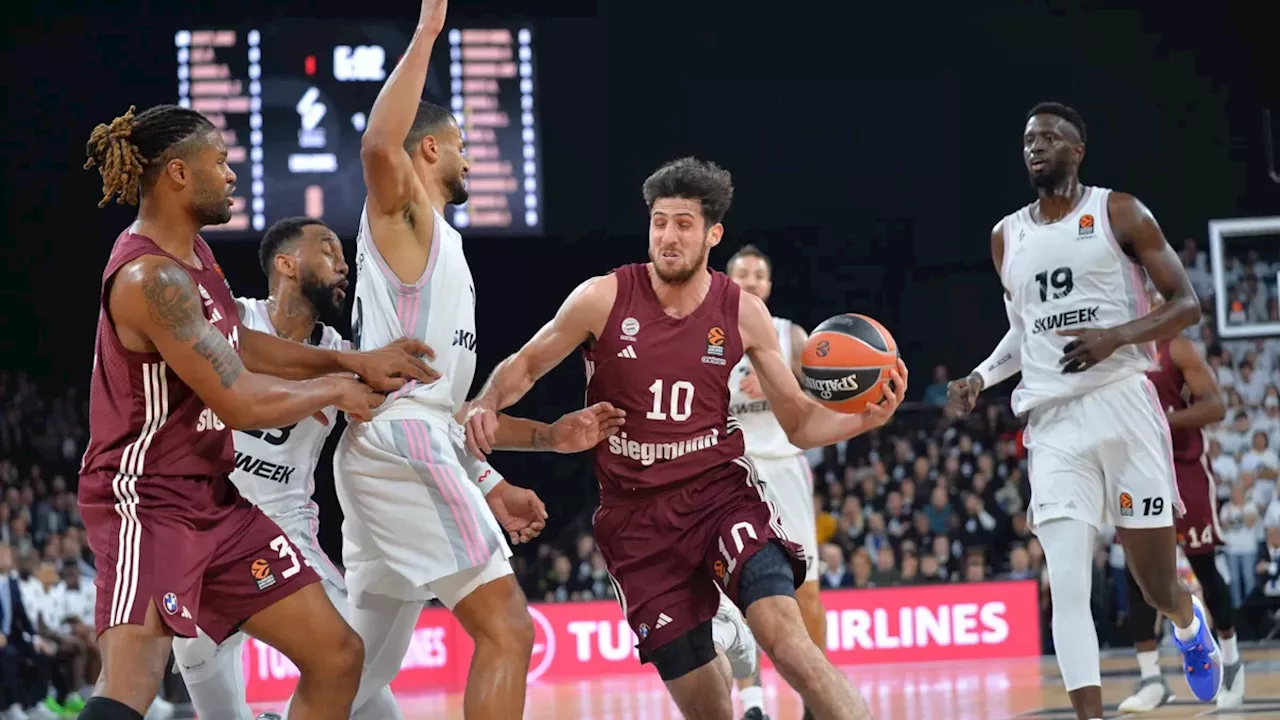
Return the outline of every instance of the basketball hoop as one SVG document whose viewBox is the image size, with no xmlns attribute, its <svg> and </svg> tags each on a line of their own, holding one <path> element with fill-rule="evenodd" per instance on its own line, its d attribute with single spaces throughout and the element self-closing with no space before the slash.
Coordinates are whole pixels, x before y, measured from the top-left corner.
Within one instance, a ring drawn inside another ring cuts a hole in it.
<svg viewBox="0 0 1280 720">
<path fill-rule="evenodd" d="M 1263 109 L 1264 131 L 1263 135 L 1267 166 L 1268 173 L 1273 182 L 1280 184 L 1280 172 L 1277 171 L 1275 151 L 1273 145 L 1273 134 L 1270 109 Z"/>
</svg>

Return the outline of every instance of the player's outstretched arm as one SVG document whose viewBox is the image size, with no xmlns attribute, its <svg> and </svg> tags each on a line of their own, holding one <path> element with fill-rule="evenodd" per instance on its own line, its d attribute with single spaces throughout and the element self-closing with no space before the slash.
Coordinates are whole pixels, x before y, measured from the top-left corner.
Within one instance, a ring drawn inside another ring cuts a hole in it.
<svg viewBox="0 0 1280 720">
<path fill-rule="evenodd" d="M 999 384 L 1021 371 L 1021 348 L 1025 327 L 1020 316 L 1014 310 L 1007 289 L 1003 298 L 1009 323 L 1009 328 L 989 357 L 977 365 L 967 377 L 948 382 L 948 410 L 956 417 L 966 415 L 973 410 L 978 395 L 984 390 Z M 992 258 L 998 275 L 1001 274 L 1004 254 L 1002 221 L 992 229 L 991 244 Z"/>
<path fill-rule="evenodd" d="M 404 146 L 416 116 L 427 76 L 428 64 L 435 40 L 443 29 L 447 8 L 447 0 L 423 0 L 417 28 L 405 53 L 380 91 L 370 112 L 366 129 L 362 137 L 361 154 L 365 182 L 367 186 L 370 212 L 391 215 L 403 212 L 413 198 L 416 183 L 410 158 Z"/>
<path fill-rule="evenodd" d="M 884 404 L 873 406 L 861 414 L 841 414 L 823 407 L 803 392 L 787 360 L 783 358 L 771 317 L 762 301 L 753 295 L 741 293 L 739 327 L 745 350 L 759 377 L 761 388 L 790 442 L 801 449 L 824 446 L 862 434 L 886 424 L 902 401 L 906 390 L 907 372 L 905 364 L 899 359 L 897 367 L 891 371 L 894 392 L 886 397 Z"/>
<path fill-rule="evenodd" d="M 1168 422 L 1172 428 L 1202 428 L 1220 421 L 1225 417 L 1226 409 L 1222 393 L 1214 373 L 1205 360 L 1196 350 L 1192 342 L 1184 337 L 1180 336 L 1174 338 L 1169 345 L 1170 361 L 1174 362 L 1181 371 L 1193 399 L 1188 407 L 1169 413 Z"/>
<path fill-rule="evenodd" d="M 1058 334 L 1075 338 L 1065 347 L 1061 363 L 1066 373 L 1086 370 L 1112 354 L 1118 347 L 1170 338 L 1185 328 L 1199 322 L 1201 313 L 1199 301 L 1179 257 L 1169 244 L 1153 215 L 1139 200 L 1130 194 L 1112 192 L 1108 201 L 1109 219 L 1118 243 L 1136 257 L 1166 301 L 1146 315 L 1114 328 L 1059 330 Z M 1143 288 L 1136 288 L 1135 292 L 1145 292 Z"/>
<path fill-rule="evenodd" d="M 580 410 L 565 414 L 555 422 L 550 424 L 500 413 L 492 449 L 503 451 L 542 451 L 570 454 L 586 451 L 617 432 L 625 422 L 625 412 L 605 401 Z M 467 448 L 473 452 L 477 448 Z"/>
<path fill-rule="evenodd" d="M 204 317 L 201 301 L 191 277 L 175 261 L 151 254 L 132 261 L 117 271 L 110 290 L 107 307 L 117 330 L 143 336 L 187 385 L 228 425 L 235 429 L 275 428 L 289 425 L 334 405 L 358 419 L 368 419 L 370 409 L 381 403 L 381 397 L 353 378 L 329 377 L 303 382 L 291 382 L 247 371 L 232 344 Z"/>
<path fill-rule="evenodd" d="M 242 362 L 249 371 L 291 380 L 305 380 L 336 373 L 353 373 L 377 391 L 393 392 L 412 379 L 429 385 L 441 376 L 422 360 L 423 356 L 434 359 L 434 351 L 422 341 L 409 338 L 403 338 L 375 351 L 363 352 L 342 351 L 316 347 L 250 329 L 241 325 L 239 332 Z"/>
<path fill-rule="evenodd" d="M 597 335 L 606 323 L 617 293 L 617 278 L 611 274 L 590 279 L 577 287 L 564 302 L 554 318 L 540 329 L 518 352 L 508 357 L 496 367 L 480 394 L 471 402 L 465 424 L 470 448 L 486 454 L 492 452 L 496 437 L 498 411 L 515 404 L 531 389 L 535 382 L 561 362 L 576 348 Z"/>
</svg>

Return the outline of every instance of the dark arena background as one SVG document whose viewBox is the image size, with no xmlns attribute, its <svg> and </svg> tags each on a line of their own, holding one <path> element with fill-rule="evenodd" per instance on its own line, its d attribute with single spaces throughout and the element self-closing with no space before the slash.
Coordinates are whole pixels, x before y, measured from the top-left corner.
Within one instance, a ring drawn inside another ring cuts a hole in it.
<svg viewBox="0 0 1280 720">
<path fill-rule="evenodd" d="M 472 202 L 449 216 L 464 236 L 478 296 L 476 392 L 493 367 L 538 329 L 579 281 L 645 257 L 647 220 L 640 185 L 660 163 L 690 154 L 731 170 L 737 193 L 711 264 L 720 269 L 743 244 L 755 244 L 774 260 L 772 312 L 809 328 L 839 312 L 863 312 L 890 328 L 913 375 L 907 402 L 884 431 L 806 454 L 816 479 L 828 653 L 862 691 L 878 719 L 1074 718 L 1054 660 L 1044 556 L 1025 522 L 1029 492 L 1020 422 L 1007 408 L 1012 382 L 984 393 L 976 414 L 960 422 L 942 416 L 946 379 L 964 377 L 1008 329 L 988 244 L 994 222 L 1035 198 L 1019 153 L 1026 112 L 1039 101 L 1061 101 L 1081 111 L 1090 131 L 1081 181 L 1134 193 L 1149 206 L 1187 268 L 1205 312 L 1187 334 L 1217 370 L 1229 418 L 1209 432 L 1225 539 L 1217 564 L 1232 588 L 1248 682 L 1245 704 L 1214 717 L 1280 717 L 1280 499 L 1276 498 L 1280 420 L 1280 187 L 1263 114 L 1280 133 L 1280 13 L 1273 2 L 1213 2 L 1191 6 L 1120 1 L 941 3 L 504 2 L 455 0 L 433 58 L 425 97 L 465 114 L 472 153 Z M 87 441 L 87 398 L 102 269 L 115 237 L 134 217 L 125 205 L 97 209 L 100 178 L 81 169 L 89 132 L 129 109 L 180 101 L 220 118 L 240 180 L 234 221 L 205 233 L 236 295 L 266 297 L 256 246 L 264 227 L 290 214 L 321 216 L 341 235 L 350 261 L 364 192 L 358 149 L 366 114 L 415 27 L 417 2 L 26 3 L 7 12 L 3 261 L 0 265 L 0 544 L 13 547 L 9 582 L 21 584 L 37 614 L 49 597 L 77 592 L 47 568 L 95 572 L 75 505 L 76 472 Z M 678 718 L 654 670 L 641 666 L 589 530 L 598 495 L 588 457 L 502 452 L 493 465 L 544 498 L 551 518 L 539 541 L 515 549 L 516 574 L 531 602 L 536 632 L 525 718 Z M 407 718 L 462 717 L 461 693 L 471 650 L 462 628 L 441 608 L 426 608 L 394 689 Z M 1119 548 L 1099 541 L 1091 607 L 1103 650 L 1103 693 L 1112 717 L 1139 677 L 1124 619 L 1130 605 Z M 253 640 L 245 643 L 246 691 L 255 711 L 280 710 L 298 671 L 278 652 Z M 511 412 L 547 421 L 583 405 L 583 363 L 575 355 L 548 376 Z M 0 688 L 0 718 L 75 716 L 64 691 L 19 681 Z M 316 474 L 322 542 L 334 561 L 341 560 L 341 520 L 329 468 L 335 431 Z M 1178 719 L 1211 714 L 1214 706 L 1193 703 L 1171 646 L 1162 659 L 1177 700 L 1148 716 Z M 800 719 L 800 698 L 765 662 L 765 711 L 775 720 Z M 172 674 L 149 717 L 191 717 L 180 675 Z"/>
</svg>

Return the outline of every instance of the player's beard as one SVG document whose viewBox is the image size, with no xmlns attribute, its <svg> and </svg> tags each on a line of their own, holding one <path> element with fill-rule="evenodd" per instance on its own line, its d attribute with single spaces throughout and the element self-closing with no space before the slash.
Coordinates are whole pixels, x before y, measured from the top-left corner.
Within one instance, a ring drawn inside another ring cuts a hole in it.
<svg viewBox="0 0 1280 720">
<path fill-rule="evenodd" d="M 692 262 L 685 266 L 672 269 L 663 267 L 661 260 L 660 251 L 650 251 L 650 260 L 659 279 L 670 285 L 681 285 L 687 282 L 705 267 L 709 255 L 710 243 L 704 240 L 698 256 L 694 258 Z"/>
<path fill-rule="evenodd" d="M 226 224 L 232 219 L 232 212 L 225 190 L 225 185 L 220 185 L 217 190 L 202 188 L 197 189 L 192 201 L 192 213 L 202 227 Z"/>
<path fill-rule="evenodd" d="M 465 179 L 459 176 L 450 180 L 447 186 L 451 196 L 449 202 L 455 205 L 460 205 L 465 203 L 469 197 L 469 194 L 465 184 Z"/>
<path fill-rule="evenodd" d="M 319 321 L 332 326 L 340 316 L 343 309 L 343 303 L 337 299 L 335 291 L 338 287 L 339 281 L 327 284 L 323 282 L 313 273 L 303 268 L 299 281 L 300 292 L 315 310 Z"/>
<path fill-rule="evenodd" d="M 1068 166 L 1064 163 L 1060 163 L 1056 161 L 1050 161 L 1050 165 L 1045 172 L 1037 175 L 1028 169 L 1028 176 L 1031 184 L 1036 190 L 1047 189 L 1052 189 L 1059 186 L 1066 180 L 1068 173 Z"/>
</svg>

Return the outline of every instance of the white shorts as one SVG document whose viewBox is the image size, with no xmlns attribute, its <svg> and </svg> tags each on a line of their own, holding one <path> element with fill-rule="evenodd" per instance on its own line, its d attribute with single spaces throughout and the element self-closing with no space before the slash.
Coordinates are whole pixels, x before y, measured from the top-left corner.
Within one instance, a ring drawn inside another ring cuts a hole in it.
<svg viewBox="0 0 1280 720">
<path fill-rule="evenodd" d="M 818 553 L 816 537 L 816 521 L 813 502 L 814 493 L 812 471 L 804 454 L 785 458 L 751 458 L 763 483 L 767 499 L 777 508 L 782 527 L 788 538 L 803 547 L 807 560 L 805 582 L 818 581 Z"/>
<path fill-rule="evenodd" d="M 1104 524 L 1124 528 L 1151 528 L 1173 526 L 1175 514 L 1183 512 L 1175 483 L 1170 430 L 1153 384 L 1143 375 L 1136 375 L 1079 396 L 1048 403 L 1031 409 L 1024 440 L 1028 449 L 1031 499 L 1027 520 L 1035 525 L 1059 518 L 1076 518 L 1100 529 Z"/>
<path fill-rule="evenodd" d="M 345 516 L 342 529 L 344 541 L 343 560 L 353 601 L 360 604 L 364 593 L 383 595 L 406 601 L 420 601 L 435 596 L 450 608 L 481 584 L 512 573 L 509 561 L 511 554 L 504 535 L 478 486 L 463 470 L 451 437 L 452 418 L 434 419 L 380 419 L 348 426 L 335 452 L 334 469 L 337 496 Z"/>
<path fill-rule="evenodd" d="M 220 645 L 214 643 L 210 637 L 197 627 L 197 638 L 173 638 L 173 649 L 176 665 L 187 684 L 201 683 L 219 675 L 223 676 L 222 687 L 239 687 L 238 698 L 244 698 L 244 681 L 242 668 L 238 662 L 245 636 L 243 632 L 237 632 Z M 277 522 L 301 552 L 305 561 L 319 574 L 322 586 L 330 600 L 344 618 L 349 620 L 349 609 L 346 591 L 342 576 L 320 547 L 311 530 L 312 524 L 305 518 L 294 519 L 280 518 Z M 195 708 L 203 716 L 214 712 L 210 709 Z"/>
</svg>

